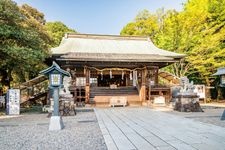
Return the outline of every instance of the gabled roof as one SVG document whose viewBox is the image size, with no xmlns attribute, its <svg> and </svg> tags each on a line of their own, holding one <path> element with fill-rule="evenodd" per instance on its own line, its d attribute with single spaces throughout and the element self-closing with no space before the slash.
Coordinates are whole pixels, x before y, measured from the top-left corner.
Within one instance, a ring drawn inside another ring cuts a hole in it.
<svg viewBox="0 0 225 150">
<path fill-rule="evenodd" d="M 48 75 L 55 70 L 65 76 L 70 76 L 70 73 L 60 68 L 58 64 L 54 61 L 53 62 L 52 66 L 44 70 L 40 71 L 40 74 L 47 75 Z"/>
<path fill-rule="evenodd" d="M 213 75 L 213 76 L 218 75 L 225 75 L 225 67 L 221 68 L 218 68 L 216 73 L 214 74 Z"/>
<path fill-rule="evenodd" d="M 97 57 L 100 56 L 110 56 L 112 59 L 112 55 L 119 56 L 119 58 L 113 57 L 116 59 L 120 59 L 120 57 L 124 57 L 128 56 L 133 58 L 136 54 L 137 58 L 137 59 L 134 60 L 140 60 L 145 54 L 146 56 L 145 58 L 154 60 L 153 59 L 153 57 L 157 59 L 165 59 L 169 60 L 174 59 L 179 59 L 184 57 L 185 55 L 184 54 L 180 54 L 168 51 L 157 48 L 148 37 L 132 36 L 125 36 L 105 35 L 83 34 L 81 34 L 67 33 L 63 39 L 62 39 L 61 43 L 58 47 L 54 48 L 52 48 L 52 52 L 53 56 L 58 55 L 62 56 L 62 58 L 70 58 L 79 59 L 82 54 L 82 56 L 88 55 L 86 56 L 90 56 L 93 54 L 96 58 L 94 59 L 103 59 L 101 58 L 109 59 L 111 58 L 106 57 Z M 148 56 L 149 58 L 146 57 Z M 81 58 L 84 59 L 83 57 Z"/>
</svg>

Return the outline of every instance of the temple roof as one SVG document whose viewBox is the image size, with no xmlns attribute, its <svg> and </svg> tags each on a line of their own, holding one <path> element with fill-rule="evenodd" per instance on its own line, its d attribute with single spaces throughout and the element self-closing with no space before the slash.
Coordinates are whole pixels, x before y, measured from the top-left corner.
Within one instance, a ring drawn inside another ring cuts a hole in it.
<svg viewBox="0 0 225 150">
<path fill-rule="evenodd" d="M 155 46 L 148 37 L 132 36 L 125 36 L 105 35 L 101 35 L 81 34 L 67 33 L 63 39 L 62 38 L 61 44 L 57 47 L 52 49 L 52 55 L 56 54 L 77 53 L 75 52 L 84 53 L 102 53 L 129 54 L 150 54 L 166 56 L 170 57 L 179 58 L 184 57 L 184 55 L 160 49 Z"/>
<path fill-rule="evenodd" d="M 172 52 L 160 49 L 156 47 L 148 37 L 132 36 L 126 36 L 104 35 L 82 34 L 67 33 L 62 40 L 60 45 L 56 48 L 52 48 L 52 56 L 61 56 L 62 59 L 69 59 L 89 61 L 99 60 L 104 61 L 123 61 L 146 62 L 152 62 L 156 61 L 157 62 L 161 60 L 170 62 L 176 59 L 176 60 L 184 57 L 186 55 Z"/>
</svg>

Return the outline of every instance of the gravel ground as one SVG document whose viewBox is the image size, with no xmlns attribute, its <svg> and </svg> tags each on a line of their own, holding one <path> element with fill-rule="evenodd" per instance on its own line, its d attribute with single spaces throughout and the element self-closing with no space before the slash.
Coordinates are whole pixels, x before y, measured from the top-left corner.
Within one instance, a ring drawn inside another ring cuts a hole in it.
<svg viewBox="0 0 225 150">
<path fill-rule="evenodd" d="M 215 125 L 223 127 L 225 127 L 225 108 L 206 107 L 205 108 L 203 107 L 204 112 L 185 112 L 171 111 L 167 111 L 167 113 L 168 113 L 185 117 L 186 118 L 192 119 L 198 121 Z"/>
<path fill-rule="evenodd" d="M 101 132 L 94 112 L 78 112 L 76 116 L 63 117 L 63 120 L 65 127 L 62 131 L 48 131 L 49 119 L 46 114 L 24 114 L 18 117 L 10 118 L 6 118 L 0 119 L 0 150 L 51 150 L 55 149 L 76 150 L 106 150 L 107 148 L 103 137 Z"/>
</svg>

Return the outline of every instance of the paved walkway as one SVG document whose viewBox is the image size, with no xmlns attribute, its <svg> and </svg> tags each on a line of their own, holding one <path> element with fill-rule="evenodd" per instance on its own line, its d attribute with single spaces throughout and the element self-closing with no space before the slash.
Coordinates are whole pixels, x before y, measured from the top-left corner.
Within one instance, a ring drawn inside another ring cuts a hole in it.
<svg viewBox="0 0 225 150">
<path fill-rule="evenodd" d="M 225 103 L 205 103 L 207 104 L 203 103 L 199 105 L 202 105 L 200 106 L 207 107 L 212 107 L 225 108 Z"/>
<path fill-rule="evenodd" d="M 177 149 L 182 150 L 225 150 L 225 128 L 209 124 L 203 123 L 182 117 L 183 116 L 178 116 L 142 107 L 142 108 L 128 108 L 96 108 L 95 110 L 100 128 L 101 130 L 107 146 L 109 150 L 119 149 L 120 150 L 129 150 L 133 149 L 146 150 L 156 149 L 165 150 L 173 150 Z"/>
</svg>

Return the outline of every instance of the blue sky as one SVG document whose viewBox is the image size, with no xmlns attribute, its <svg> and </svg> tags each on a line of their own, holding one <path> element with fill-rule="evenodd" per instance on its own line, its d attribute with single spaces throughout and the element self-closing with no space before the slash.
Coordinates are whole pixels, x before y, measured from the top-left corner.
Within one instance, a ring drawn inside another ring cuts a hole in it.
<svg viewBox="0 0 225 150">
<path fill-rule="evenodd" d="M 44 13 L 47 21 L 60 21 L 67 25 L 67 26 L 76 30 L 80 33 L 106 34 L 119 34 L 122 29 L 128 22 L 132 21 L 135 17 L 141 10 L 146 9 L 150 11 L 150 12 L 154 12 L 158 9 L 162 7 L 166 9 L 175 9 L 179 11 L 183 9 L 182 3 L 186 3 L 186 0 L 63 0 L 14 0 L 20 5 L 26 3 Z"/>
</svg>

